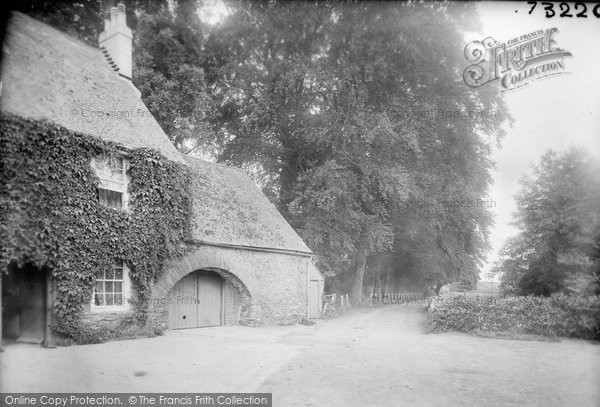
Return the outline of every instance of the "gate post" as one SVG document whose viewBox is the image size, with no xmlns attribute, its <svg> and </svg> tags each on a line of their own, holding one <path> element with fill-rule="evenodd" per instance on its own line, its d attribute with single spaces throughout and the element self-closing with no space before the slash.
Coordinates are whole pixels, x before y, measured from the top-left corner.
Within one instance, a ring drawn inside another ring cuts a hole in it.
<svg viewBox="0 0 600 407">
<path fill-rule="evenodd" d="M 55 348 L 54 339 L 52 333 L 51 327 L 53 315 L 53 296 L 51 271 L 47 270 L 45 274 L 45 324 L 43 346 L 47 348 Z"/>
</svg>

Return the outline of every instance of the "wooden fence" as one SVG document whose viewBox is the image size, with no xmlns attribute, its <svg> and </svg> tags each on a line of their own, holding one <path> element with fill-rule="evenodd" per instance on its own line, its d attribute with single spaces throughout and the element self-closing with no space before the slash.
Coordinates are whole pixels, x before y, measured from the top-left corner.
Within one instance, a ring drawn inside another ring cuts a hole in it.
<svg viewBox="0 0 600 407">
<path fill-rule="evenodd" d="M 456 296 L 462 296 L 470 298 L 486 297 L 499 298 L 500 298 L 505 296 L 499 291 L 478 291 L 474 292 L 470 292 L 456 293 L 455 297 Z"/>
<path fill-rule="evenodd" d="M 346 309 L 351 306 L 348 294 L 344 294 L 340 295 L 333 293 L 334 294 L 323 295 L 322 298 L 323 303 L 321 315 L 322 316 L 334 314 Z"/>
<path fill-rule="evenodd" d="M 370 301 L 372 304 L 379 303 L 385 304 L 388 303 L 406 303 L 424 299 L 423 293 L 419 292 L 399 292 L 395 293 L 382 293 L 384 294 L 375 293 L 370 297 Z"/>
</svg>

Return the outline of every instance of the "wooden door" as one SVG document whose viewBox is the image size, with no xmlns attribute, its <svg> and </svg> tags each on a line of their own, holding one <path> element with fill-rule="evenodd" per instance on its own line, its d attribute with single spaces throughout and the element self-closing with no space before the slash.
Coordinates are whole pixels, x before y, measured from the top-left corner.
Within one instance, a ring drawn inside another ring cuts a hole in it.
<svg viewBox="0 0 600 407">
<path fill-rule="evenodd" d="M 170 329 L 181 329 L 222 325 L 222 278 L 214 272 L 198 271 L 189 274 L 180 280 L 173 288 L 170 295 L 169 324 Z"/>
<path fill-rule="evenodd" d="M 183 278 L 175 285 L 171 291 L 170 299 L 169 326 L 172 329 L 194 328 L 197 327 L 197 277 L 196 273 L 190 273 Z"/>
<path fill-rule="evenodd" d="M 200 272 L 198 275 L 198 321 L 197 326 L 199 327 L 216 326 L 221 325 L 222 315 L 222 280 L 220 276 L 215 273 L 209 272 Z"/>
<path fill-rule="evenodd" d="M 320 317 L 321 307 L 321 282 L 318 280 L 310 280 L 309 283 L 308 305 L 309 313 L 309 318 L 316 318 Z"/>
</svg>

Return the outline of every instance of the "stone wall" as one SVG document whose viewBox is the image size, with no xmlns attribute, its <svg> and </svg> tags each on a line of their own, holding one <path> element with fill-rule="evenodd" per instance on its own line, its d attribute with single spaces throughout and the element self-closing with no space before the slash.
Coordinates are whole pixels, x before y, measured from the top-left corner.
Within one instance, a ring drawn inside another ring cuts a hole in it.
<svg viewBox="0 0 600 407">
<path fill-rule="evenodd" d="M 247 315 L 250 303 L 250 298 L 248 294 L 240 290 L 229 281 L 225 280 L 223 291 L 224 301 L 224 325 L 239 325 L 241 320 Z"/>
<path fill-rule="evenodd" d="M 224 291 L 225 325 L 246 324 L 252 325 L 299 321 L 306 316 L 306 278 L 308 257 L 269 252 L 207 246 L 202 246 L 184 258 L 166 265 L 164 276 L 154 285 L 151 315 L 154 325 L 164 329 L 168 328 L 168 299 L 171 288 L 182 278 L 189 273 L 201 269 L 217 272 L 225 280 Z"/>
<path fill-rule="evenodd" d="M 298 322 L 306 316 L 306 283 L 308 257 L 242 249 L 202 246 L 182 259 L 166 265 L 164 274 L 154 286 L 150 305 L 149 316 L 146 326 L 136 326 L 132 310 L 109 312 L 91 311 L 90 304 L 85 304 L 82 322 L 83 329 L 93 341 L 102 339 L 104 331 L 111 331 L 119 336 L 135 336 L 156 334 L 168 329 L 169 309 L 170 302 L 169 294 L 173 286 L 186 275 L 197 270 L 209 270 L 219 274 L 224 280 L 223 291 L 224 325 L 256 325 Z M 129 298 L 135 300 L 133 289 Z"/>
</svg>

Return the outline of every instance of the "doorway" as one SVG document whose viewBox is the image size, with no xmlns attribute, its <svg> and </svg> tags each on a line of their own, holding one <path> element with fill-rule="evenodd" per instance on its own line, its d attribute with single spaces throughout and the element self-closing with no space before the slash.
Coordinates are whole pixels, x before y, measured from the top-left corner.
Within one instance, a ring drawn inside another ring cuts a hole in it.
<svg viewBox="0 0 600 407">
<path fill-rule="evenodd" d="M 191 273 L 187 275 L 174 285 L 171 291 L 169 299 L 169 329 L 179 329 L 203 327 L 218 326 L 223 324 L 223 280 L 221 276 L 215 272 L 199 270 Z"/>
<path fill-rule="evenodd" d="M 21 267 L 11 264 L 8 269 L 8 273 L 2 276 L 2 338 L 11 341 L 34 343 L 41 343 L 46 339 L 47 321 L 47 285 L 48 271 L 28 264 Z"/>
</svg>

